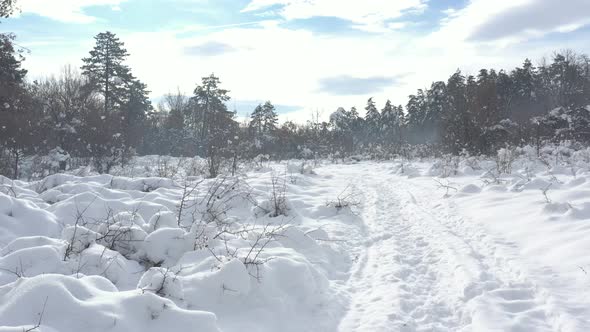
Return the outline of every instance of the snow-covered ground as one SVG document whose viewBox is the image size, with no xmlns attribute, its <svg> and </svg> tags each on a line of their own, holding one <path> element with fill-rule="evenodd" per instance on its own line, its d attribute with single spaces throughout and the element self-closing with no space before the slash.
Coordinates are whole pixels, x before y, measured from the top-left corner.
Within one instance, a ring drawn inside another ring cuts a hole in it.
<svg viewBox="0 0 590 332">
<path fill-rule="evenodd" d="M 36 327 L 40 331 L 168 331 L 177 330 L 216 331 L 590 331 L 590 243 L 590 151 L 548 151 L 541 161 L 530 148 L 518 152 L 502 151 L 494 161 L 470 157 L 429 160 L 327 164 L 311 170 L 296 164 L 271 164 L 240 176 L 206 180 L 181 174 L 172 178 L 141 177 L 104 175 L 77 176 L 57 174 L 32 183 L 0 179 L 0 331 L 22 331 Z"/>
</svg>

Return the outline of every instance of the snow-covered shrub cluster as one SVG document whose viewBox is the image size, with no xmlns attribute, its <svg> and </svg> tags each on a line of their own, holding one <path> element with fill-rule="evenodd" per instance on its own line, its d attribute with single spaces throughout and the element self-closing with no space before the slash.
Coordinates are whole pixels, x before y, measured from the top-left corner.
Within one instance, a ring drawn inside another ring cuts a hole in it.
<svg viewBox="0 0 590 332">
<path fill-rule="evenodd" d="M 323 306 L 339 302 L 337 293 L 330 289 L 329 273 L 314 260 L 326 262 L 326 256 L 341 257 L 327 244 L 317 243 L 308 233 L 313 222 L 292 209 L 288 194 L 300 186 L 289 183 L 281 170 L 262 170 L 250 178 L 242 176 L 222 176 L 212 179 L 191 175 L 174 159 L 158 160 L 148 168 L 155 158 L 149 157 L 135 161 L 132 170 L 142 175 L 153 172 L 171 177 L 126 177 L 107 175 L 78 176 L 66 174 L 55 174 L 33 182 L 14 181 L 0 178 L 0 324 L 21 330 L 34 327 L 46 300 L 48 305 L 43 312 L 42 329 L 61 331 L 162 331 L 174 327 L 199 326 L 199 331 L 215 331 L 219 328 L 253 327 L 257 316 L 270 331 L 277 329 L 281 321 L 319 315 Z M 312 324 L 311 320 L 293 327 L 293 332 Z M 319 233 L 324 239 L 329 235 Z"/>
</svg>

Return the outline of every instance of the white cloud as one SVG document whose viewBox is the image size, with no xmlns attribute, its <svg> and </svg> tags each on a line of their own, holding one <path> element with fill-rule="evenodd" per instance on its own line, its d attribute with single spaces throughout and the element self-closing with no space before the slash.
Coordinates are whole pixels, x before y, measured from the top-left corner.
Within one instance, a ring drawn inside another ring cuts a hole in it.
<svg viewBox="0 0 590 332">
<path fill-rule="evenodd" d="M 355 23 L 355 27 L 361 30 L 376 32 L 386 31 L 390 28 L 387 24 L 388 20 L 399 18 L 407 11 L 423 10 L 426 6 L 426 0 L 374 0 L 354 1 L 332 0 L 252 0 L 242 11 L 259 11 L 275 5 L 283 6 L 279 13 L 286 19 L 303 19 L 321 16 L 337 17 L 343 19 L 351 21 Z M 399 26 L 392 26 L 395 28 Z"/>
<path fill-rule="evenodd" d="M 444 26 L 432 39 L 443 40 L 447 38 L 460 39 L 473 42 L 486 42 L 510 44 L 533 38 L 538 38 L 552 32 L 570 32 L 578 29 L 585 25 L 590 24 L 590 0 L 570 0 L 566 1 L 548 0 L 472 0 L 464 9 L 447 12 L 449 16 L 444 22 Z"/>
<path fill-rule="evenodd" d="M 23 13 L 30 13 L 39 15 L 45 17 L 64 22 L 75 23 L 90 23 L 96 20 L 96 18 L 85 14 L 83 10 L 85 7 L 96 6 L 110 6 L 115 10 L 119 9 L 118 5 L 126 0 L 20 0 L 18 4 Z"/>
</svg>

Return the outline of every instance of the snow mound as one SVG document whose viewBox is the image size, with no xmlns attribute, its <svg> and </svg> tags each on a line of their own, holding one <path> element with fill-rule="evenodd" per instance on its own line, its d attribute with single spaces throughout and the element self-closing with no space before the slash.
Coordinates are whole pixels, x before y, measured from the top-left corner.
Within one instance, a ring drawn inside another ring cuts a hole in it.
<svg viewBox="0 0 590 332">
<path fill-rule="evenodd" d="M 187 237 L 187 233 L 181 229 L 177 228 L 160 228 L 147 236 L 144 241 L 144 245 L 147 257 L 151 262 L 161 264 L 164 266 L 173 266 L 182 256 L 186 252 L 192 250 L 191 239 Z"/>
<path fill-rule="evenodd" d="M 57 237 L 60 232 L 60 226 L 55 216 L 43 210 L 33 203 L 27 200 L 10 197 L 0 192 L 0 248 L 19 237 L 32 236 L 42 236 Z"/>
<path fill-rule="evenodd" d="M 578 205 L 571 206 L 569 210 L 566 215 L 573 219 L 584 220 L 590 219 L 590 202 L 585 202 Z"/>
<path fill-rule="evenodd" d="M 471 194 L 480 193 L 482 190 L 480 186 L 473 184 L 469 184 L 460 188 L 459 192 L 462 193 L 467 194 Z"/>
<path fill-rule="evenodd" d="M 0 324 L 17 329 L 29 329 L 38 322 L 42 312 L 40 331 L 51 330 L 63 332 L 94 331 L 104 331 L 139 332 L 179 330 L 191 326 L 201 331 L 218 331 L 215 315 L 211 313 L 183 310 L 169 300 L 148 292 L 137 290 L 125 292 L 118 292 L 116 287 L 108 280 L 99 276 L 84 276 L 80 278 L 58 275 L 44 275 L 31 278 L 21 279 L 12 284 L 0 287 Z"/>
<path fill-rule="evenodd" d="M 83 177 L 66 174 L 56 174 L 34 182 L 4 180 L 0 192 L 0 325 L 5 329 L 22 331 L 34 327 L 46 297 L 48 302 L 39 331 L 160 331 L 192 328 L 201 331 L 216 331 L 218 327 L 228 331 L 254 330 L 259 331 L 283 330 L 285 322 L 293 323 L 290 331 L 314 330 L 321 312 L 339 312 L 343 309 L 342 297 L 329 285 L 333 277 L 344 281 L 351 260 L 345 251 L 338 251 L 307 235 L 309 231 L 318 239 L 329 242 L 331 234 L 317 227 L 317 219 L 337 225 L 351 217 L 326 206 L 325 195 L 318 199 L 315 190 L 332 181 L 329 175 L 313 176 L 309 164 L 299 163 L 305 166 L 296 185 L 284 178 L 285 185 L 277 189 L 285 191 L 282 207 L 288 215 L 274 215 L 271 188 L 272 174 L 283 174 L 284 165 L 250 177 L 220 177 L 216 179 L 183 179 L 182 186 L 171 179 L 100 175 Z M 330 319 L 320 324 L 322 330 L 333 330 L 339 320 L 331 313 Z M 334 198 L 341 192 L 336 192 L 330 190 L 329 195 Z M 290 203 L 295 202 L 306 202 L 299 206 Z M 299 215 L 302 209 L 307 217 Z"/>
<path fill-rule="evenodd" d="M 571 206 L 567 203 L 563 203 L 551 202 L 546 204 L 545 204 L 543 208 L 543 213 L 551 215 L 562 215 L 569 211 Z"/>
</svg>

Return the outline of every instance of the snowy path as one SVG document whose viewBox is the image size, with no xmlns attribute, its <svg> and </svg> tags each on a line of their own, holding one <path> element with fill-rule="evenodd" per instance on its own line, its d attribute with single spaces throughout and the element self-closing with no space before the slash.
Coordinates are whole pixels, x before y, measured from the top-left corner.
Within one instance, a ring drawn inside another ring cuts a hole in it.
<svg viewBox="0 0 590 332">
<path fill-rule="evenodd" d="M 339 326 L 339 331 L 586 331 L 590 329 L 587 321 L 576 317 L 588 317 L 581 314 L 589 309 L 568 306 L 559 295 L 543 287 L 520 268 L 516 245 L 486 233 L 480 225 L 464 219 L 455 209 L 452 202 L 441 199 L 441 194 L 432 187 L 425 187 L 398 176 L 392 175 L 384 168 L 374 166 L 356 177 L 355 184 L 362 193 L 363 207 L 361 216 L 366 230 L 364 245 L 361 255 L 353 267 L 346 289 L 350 297 L 349 309 Z M 551 275 L 552 271 L 546 266 L 544 274 Z"/>
</svg>

